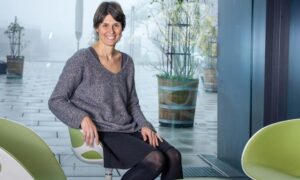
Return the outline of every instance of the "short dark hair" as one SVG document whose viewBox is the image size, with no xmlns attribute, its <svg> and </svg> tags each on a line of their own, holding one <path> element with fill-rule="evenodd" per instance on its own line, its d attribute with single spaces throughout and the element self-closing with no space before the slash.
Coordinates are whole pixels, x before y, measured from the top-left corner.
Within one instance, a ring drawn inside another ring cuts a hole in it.
<svg viewBox="0 0 300 180">
<path fill-rule="evenodd" d="M 126 18 L 121 7 L 119 3 L 112 1 L 109 2 L 102 2 L 97 9 L 94 15 L 93 21 L 93 25 L 95 29 L 98 28 L 99 24 L 101 24 L 106 16 L 109 14 L 117 21 L 121 23 L 122 27 L 122 29 L 123 31 L 126 25 Z"/>
</svg>

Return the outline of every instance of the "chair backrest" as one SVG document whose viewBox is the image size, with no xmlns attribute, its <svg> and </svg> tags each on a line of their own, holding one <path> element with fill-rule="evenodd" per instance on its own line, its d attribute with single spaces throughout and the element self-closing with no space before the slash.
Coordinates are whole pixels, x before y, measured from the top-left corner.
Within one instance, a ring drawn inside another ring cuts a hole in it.
<svg viewBox="0 0 300 180">
<path fill-rule="evenodd" d="M 64 173 L 56 159 L 54 155 L 48 146 L 35 132 L 28 128 L 20 124 L 6 119 L 0 118 L 0 162 L 1 166 L 0 175 L 0 179 L 20 179 L 25 180 L 29 179 L 40 180 L 66 180 Z M 21 176 L 21 178 L 17 177 Z"/>
<path fill-rule="evenodd" d="M 82 131 L 79 129 L 69 128 L 70 137 L 71 139 L 72 149 L 75 155 L 82 161 L 86 163 L 101 164 L 103 164 L 103 151 L 101 143 L 97 145 L 94 141 L 94 146 L 89 146 L 85 143 Z"/>
<path fill-rule="evenodd" d="M 279 172 L 292 176 L 300 177 L 300 119 L 293 119 L 272 124 L 261 129 L 250 138 L 245 147 L 242 156 L 242 166 L 245 173 L 250 177 L 255 178 L 255 173 L 253 170 L 255 166 L 266 167 L 270 169 L 274 169 Z"/>
</svg>

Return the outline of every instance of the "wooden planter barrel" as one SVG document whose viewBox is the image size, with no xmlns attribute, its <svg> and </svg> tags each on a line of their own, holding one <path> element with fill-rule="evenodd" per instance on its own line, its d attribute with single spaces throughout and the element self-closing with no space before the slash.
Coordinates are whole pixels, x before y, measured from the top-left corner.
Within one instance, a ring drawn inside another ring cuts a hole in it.
<svg viewBox="0 0 300 180">
<path fill-rule="evenodd" d="M 25 56 L 16 56 L 18 57 L 7 56 L 7 77 L 10 78 L 21 78 L 23 75 L 24 57 Z"/>
<path fill-rule="evenodd" d="M 173 80 L 165 79 L 158 77 L 158 82 L 159 104 L 159 122 L 161 126 L 184 127 L 193 127 L 194 123 L 195 110 L 197 97 L 198 87 L 199 80 L 197 79 L 182 81 Z"/>
<path fill-rule="evenodd" d="M 206 92 L 217 92 L 217 74 L 216 69 L 204 69 L 204 73 L 202 79 L 204 88 Z"/>
</svg>

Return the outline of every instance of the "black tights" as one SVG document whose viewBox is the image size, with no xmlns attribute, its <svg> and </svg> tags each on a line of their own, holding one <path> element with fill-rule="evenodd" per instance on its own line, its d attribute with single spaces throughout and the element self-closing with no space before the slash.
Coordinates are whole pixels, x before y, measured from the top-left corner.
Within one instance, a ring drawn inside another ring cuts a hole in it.
<svg viewBox="0 0 300 180">
<path fill-rule="evenodd" d="M 181 155 L 179 151 L 174 148 L 168 149 L 165 153 L 168 159 L 166 166 L 163 171 L 161 177 L 162 180 L 167 180 L 182 179 L 183 177 L 182 167 L 181 160 Z"/>
<path fill-rule="evenodd" d="M 151 152 L 140 162 L 132 168 L 125 173 L 122 178 L 122 180 L 152 180 L 156 178 L 160 173 L 162 173 L 161 178 L 163 180 L 171 180 L 183 178 L 181 162 L 181 156 L 179 151 L 173 148 L 172 148 L 163 153 L 161 151 L 155 150 Z"/>
</svg>

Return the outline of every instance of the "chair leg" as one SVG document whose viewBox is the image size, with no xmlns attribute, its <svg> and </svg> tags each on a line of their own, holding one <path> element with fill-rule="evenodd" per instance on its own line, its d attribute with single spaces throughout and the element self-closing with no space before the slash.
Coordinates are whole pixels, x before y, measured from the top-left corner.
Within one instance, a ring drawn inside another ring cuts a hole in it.
<svg viewBox="0 0 300 180">
<path fill-rule="evenodd" d="M 112 180 L 113 170 L 114 169 L 109 168 L 105 168 L 105 180 Z"/>
</svg>

